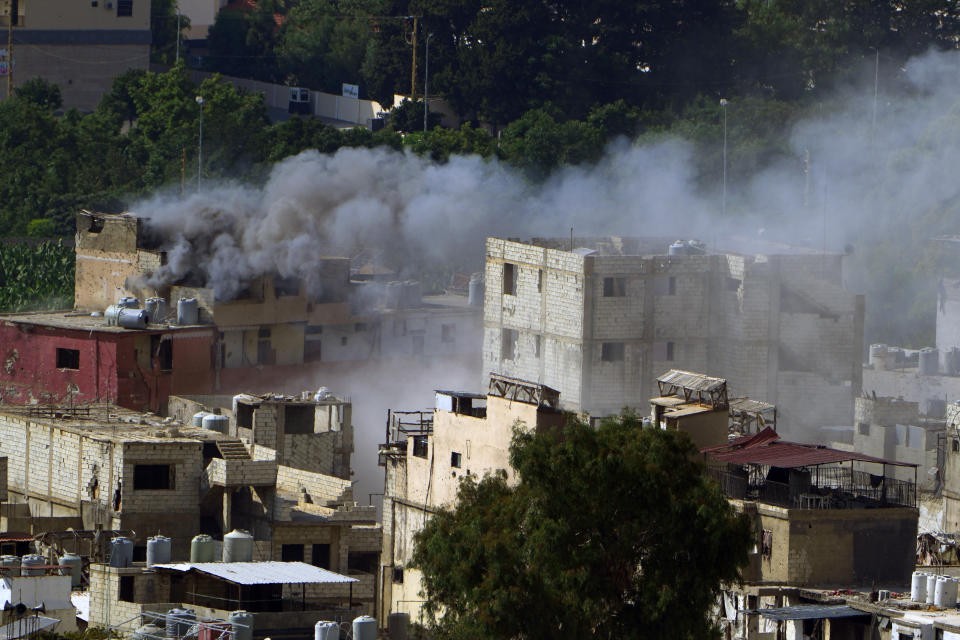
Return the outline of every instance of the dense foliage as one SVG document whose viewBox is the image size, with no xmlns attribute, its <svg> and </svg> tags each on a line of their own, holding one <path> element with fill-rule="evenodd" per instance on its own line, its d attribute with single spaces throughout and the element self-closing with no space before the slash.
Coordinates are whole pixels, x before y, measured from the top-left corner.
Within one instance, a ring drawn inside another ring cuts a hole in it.
<svg viewBox="0 0 960 640">
<path fill-rule="evenodd" d="M 0 312 L 12 312 L 45 309 L 67 309 L 73 307 L 74 287 L 74 250 L 60 243 L 44 242 L 39 244 L 23 243 L 0 244 Z"/>
<path fill-rule="evenodd" d="M 735 513 L 716 485 L 702 474 L 694 446 L 685 434 L 643 428 L 635 415 L 624 415 L 595 428 L 574 419 L 560 431 L 515 432 L 510 460 L 519 480 L 511 486 L 502 475 L 461 482 L 456 508 L 438 512 L 415 538 L 414 566 L 422 570 L 427 606 L 444 638 L 549 638 L 564 637 L 627 638 L 708 638 L 712 628 L 708 613 L 722 583 L 737 580 L 753 538 L 748 518 Z"/>
</svg>

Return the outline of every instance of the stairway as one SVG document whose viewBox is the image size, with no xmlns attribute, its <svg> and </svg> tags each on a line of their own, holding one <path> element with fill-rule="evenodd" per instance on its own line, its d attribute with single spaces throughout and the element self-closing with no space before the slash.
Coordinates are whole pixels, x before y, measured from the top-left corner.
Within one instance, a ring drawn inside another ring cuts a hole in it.
<svg viewBox="0 0 960 640">
<path fill-rule="evenodd" d="M 228 440 L 217 440 L 217 446 L 224 460 L 251 460 L 250 454 L 243 443 L 240 440 L 234 439 Z"/>
</svg>

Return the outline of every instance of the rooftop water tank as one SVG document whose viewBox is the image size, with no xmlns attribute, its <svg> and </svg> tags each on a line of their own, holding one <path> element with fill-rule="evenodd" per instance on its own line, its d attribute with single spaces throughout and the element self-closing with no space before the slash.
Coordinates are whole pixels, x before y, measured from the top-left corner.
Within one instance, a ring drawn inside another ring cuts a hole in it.
<svg viewBox="0 0 960 640">
<path fill-rule="evenodd" d="M 353 640 L 376 640 L 377 636 L 377 623 L 375 619 L 369 616 L 364 615 L 354 619 L 352 624 Z"/>
<path fill-rule="evenodd" d="M 229 418 L 224 415 L 209 414 L 203 417 L 201 425 L 203 429 L 210 430 L 225 434 L 228 433 L 229 427 Z"/>
<path fill-rule="evenodd" d="M 146 557 L 146 566 L 151 567 L 155 564 L 165 564 L 171 562 L 171 542 L 170 538 L 160 535 L 148 538 L 147 542 Z"/>
<path fill-rule="evenodd" d="M 952 608 L 957 602 L 957 582 L 952 578 L 948 576 L 938 576 L 936 583 L 934 601 L 934 605 L 939 608 Z"/>
<path fill-rule="evenodd" d="M 254 537 L 245 531 L 234 530 L 224 536 L 223 545 L 223 562 L 251 562 L 253 557 L 253 545 Z"/>
<path fill-rule="evenodd" d="M 406 640 L 409 631 L 410 621 L 410 614 L 403 612 L 395 612 L 388 615 L 387 626 L 387 635 L 390 640 Z"/>
<path fill-rule="evenodd" d="M 934 348 L 925 348 L 920 350 L 919 359 L 919 373 L 922 375 L 936 375 L 939 371 L 939 351 Z"/>
<path fill-rule="evenodd" d="M 912 573 L 911 586 L 911 601 L 922 603 L 926 598 L 926 589 L 927 573 L 916 571 Z"/>
<path fill-rule="evenodd" d="M 13 555 L 0 556 L 0 576 L 7 577 L 20 577 L 20 557 Z"/>
<path fill-rule="evenodd" d="M 133 542 L 128 538 L 120 536 L 111 539 L 110 546 L 110 566 L 122 568 L 131 566 L 133 557 Z"/>
<path fill-rule="evenodd" d="M 128 296 L 126 297 L 122 297 L 116 305 L 122 308 L 135 309 L 139 308 L 139 300 L 135 297 Z"/>
<path fill-rule="evenodd" d="M 119 326 L 129 329 L 145 329 L 149 322 L 149 316 L 146 310 L 127 308 L 121 308 L 118 313 L 118 322 Z"/>
<path fill-rule="evenodd" d="M 191 610 L 175 608 L 167 611 L 166 628 L 166 636 L 171 639 L 180 638 L 187 635 L 190 631 L 191 627 L 196 624 L 196 614 Z"/>
<path fill-rule="evenodd" d="M 111 305 L 107 307 L 104 313 L 105 318 L 108 326 L 118 326 L 118 315 L 121 307 L 115 305 Z"/>
<path fill-rule="evenodd" d="M 197 300 L 194 298 L 179 298 L 177 305 L 177 324 L 182 325 L 194 325 L 199 323 L 199 309 Z"/>
<path fill-rule="evenodd" d="M 233 626 L 234 635 L 232 640 L 252 640 L 253 636 L 253 628 L 254 618 L 252 614 L 242 610 L 238 610 L 229 614 L 228 620 Z"/>
<path fill-rule="evenodd" d="M 197 428 L 202 428 L 203 424 L 203 420 L 205 416 L 212 415 L 209 411 L 200 411 L 192 415 L 192 425 Z"/>
<path fill-rule="evenodd" d="M 869 363 L 875 370 L 884 370 L 886 366 L 888 347 L 886 344 L 876 343 L 870 345 L 869 352 Z"/>
<path fill-rule="evenodd" d="M 71 575 L 71 587 L 80 587 L 82 582 L 82 568 L 83 562 L 82 557 L 74 553 L 67 552 L 60 556 L 58 562 L 62 567 L 59 571 L 59 575 Z"/>
<path fill-rule="evenodd" d="M 336 622 L 326 621 L 319 621 L 315 624 L 314 633 L 314 640 L 339 640 L 339 627 Z"/>
<path fill-rule="evenodd" d="M 468 304 L 472 307 L 482 307 L 484 300 L 484 276 L 478 272 L 471 275 L 468 288 Z"/>
<path fill-rule="evenodd" d="M 934 604 L 936 585 L 938 576 L 935 574 L 928 574 L 926 585 L 925 602 L 928 604 Z"/>
<path fill-rule="evenodd" d="M 945 351 L 943 355 L 944 365 L 942 369 L 946 374 L 954 376 L 960 375 L 960 348 L 956 347 L 951 347 Z"/>
<path fill-rule="evenodd" d="M 167 304 L 165 299 L 160 297 L 152 297 L 145 300 L 145 309 L 148 313 L 150 322 L 159 324 L 165 321 L 167 314 Z"/>
<path fill-rule="evenodd" d="M 200 534 L 192 538 L 190 552 L 190 563 L 197 563 L 214 562 L 216 559 L 216 544 L 211 536 L 204 534 Z"/>
<path fill-rule="evenodd" d="M 46 573 L 44 569 L 30 568 L 46 565 L 47 563 L 44 557 L 39 555 L 32 554 L 28 555 L 24 555 L 21 559 L 21 576 L 42 576 Z"/>
</svg>

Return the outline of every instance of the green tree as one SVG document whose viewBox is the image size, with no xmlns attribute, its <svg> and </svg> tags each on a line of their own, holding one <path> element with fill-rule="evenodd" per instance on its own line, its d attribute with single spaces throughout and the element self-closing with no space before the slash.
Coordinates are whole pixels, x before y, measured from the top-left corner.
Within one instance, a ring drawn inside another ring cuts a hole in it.
<svg viewBox="0 0 960 640">
<path fill-rule="evenodd" d="M 469 638 L 645 637 L 686 639 L 710 637 L 713 627 L 707 615 L 723 583 L 737 580 L 752 541 L 751 525 L 745 516 L 736 514 L 715 484 L 703 475 L 695 447 L 685 434 L 642 428 L 638 417 L 627 413 L 596 428 L 572 418 L 562 430 L 515 431 L 510 460 L 519 480 L 511 486 L 501 474 L 476 482 L 468 477 L 461 483 L 456 508 L 438 512 L 416 537 L 413 565 L 422 571 L 426 607 L 442 637 Z"/>
<path fill-rule="evenodd" d="M 151 50 L 151 62 L 166 64 L 173 64 L 177 58 L 178 43 L 181 49 L 179 54 L 184 55 L 183 46 L 183 32 L 189 30 L 190 26 L 189 17 L 180 13 L 176 0 L 151 0 L 151 31 L 152 35 Z"/>
<path fill-rule="evenodd" d="M 62 105 L 62 97 L 60 89 L 57 85 L 47 81 L 42 78 L 35 77 L 20 85 L 15 87 L 14 91 L 17 97 L 22 100 L 30 103 L 42 109 L 52 111 L 59 109 Z"/>
</svg>

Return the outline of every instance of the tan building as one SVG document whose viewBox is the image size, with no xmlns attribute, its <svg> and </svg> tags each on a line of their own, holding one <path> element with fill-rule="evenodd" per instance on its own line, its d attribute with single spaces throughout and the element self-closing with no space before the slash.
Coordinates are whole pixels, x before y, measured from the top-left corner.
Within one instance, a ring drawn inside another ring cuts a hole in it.
<svg viewBox="0 0 960 640">
<path fill-rule="evenodd" d="M 420 620 L 422 601 L 420 572 L 408 567 L 413 551 L 413 536 L 420 530 L 431 513 L 454 504 L 460 480 L 465 477 L 480 478 L 504 470 L 509 480 L 515 476 L 509 464 L 509 448 L 514 427 L 533 429 L 555 427 L 562 424 L 563 415 L 559 410 L 559 392 L 544 386 L 493 374 L 486 395 L 445 391 L 436 391 L 436 404 L 433 412 L 393 412 L 385 443 L 380 450 L 381 465 L 385 467 L 385 483 L 382 520 L 383 534 L 381 616 L 384 621 L 389 613 L 407 613 L 414 622 Z"/>
<path fill-rule="evenodd" d="M 698 449 L 726 443 L 731 417 L 727 395 L 726 380 L 678 370 L 672 370 L 657 378 L 659 396 L 651 399 L 651 422 L 661 429 L 686 432 Z"/>
<path fill-rule="evenodd" d="M 755 526 L 756 546 L 742 575 L 744 584 L 727 588 L 723 594 L 727 613 L 723 623 L 730 638 L 751 639 L 768 638 L 762 614 L 764 609 L 796 605 L 808 601 L 810 589 L 890 588 L 908 585 L 914 567 L 918 516 L 916 483 L 894 479 L 886 470 L 898 466 L 916 469 L 915 465 L 823 447 L 782 441 L 771 428 L 704 451 L 709 474 L 717 480 L 736 509 L 749 515 Z M 789 634 L 803 630 L 802 615 L 780 619 L 790 622 Z"/>
<path fill-rule="evenodd" d="M 59 85 L 65 107 L 91 111 L 99 102 L 101 97 L 110 90 L 114 77 L 132 68 L 148 69 L 151 42 L 150 17 L 151 3 L 146 0 L 19 0 L 14 3 L 17 13 L 12 32 L 14 87 L 32 78 L 40 77 Z M 5 9 L 1 27 L 6 34 L 9 22 L 9 10 Z M 7 42 L 7 36 L 0 34 L 0 41 Z M 1 46 L 9 53 L 8 43 Z M 6 90 L 6 79 L 0 83 Z"/>
</svg>

